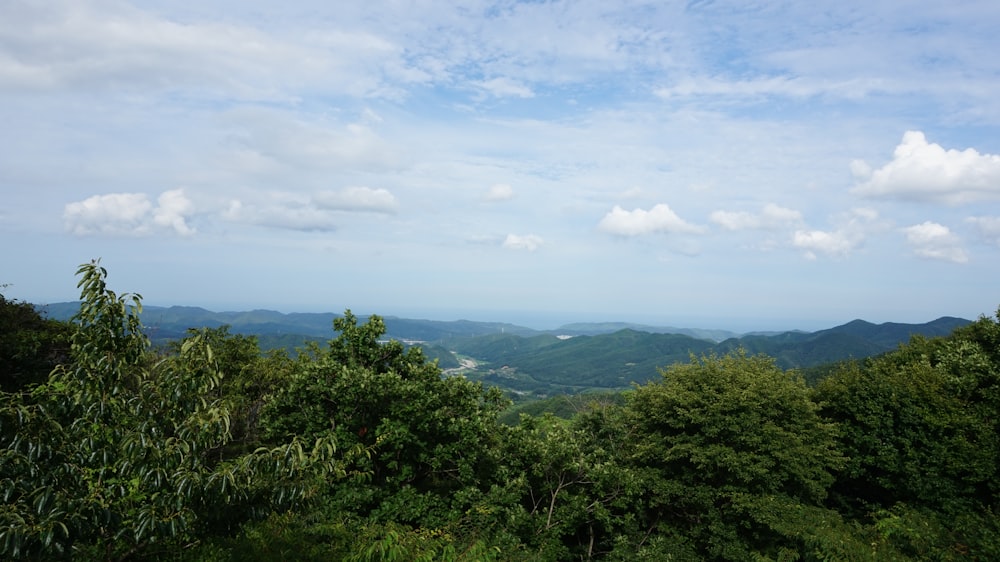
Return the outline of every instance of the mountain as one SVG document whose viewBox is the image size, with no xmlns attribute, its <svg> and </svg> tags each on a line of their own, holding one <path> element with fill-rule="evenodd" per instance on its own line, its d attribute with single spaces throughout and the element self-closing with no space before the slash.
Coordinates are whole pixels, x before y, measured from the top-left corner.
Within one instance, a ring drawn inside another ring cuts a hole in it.
<svg viewBox="0 0 1000 562">
<path fill-rule="evenodd" d="M 333 320 L 341 315 L 332 313 L 285 313 L 269 310 L 257 310 L 234 312 L 213 312 L 200 307 L 180 306 L 164 307 L 143 305 L 142 322 L 154 340 L 163 340 L 183 337 L 189 328 L 231 326 L 231 332 L 262 336 L 301 336 L 305 339 L 328 339 L 334 337 Z M 532 329 L 507 323 L 470 321 L 466 320 L 446 321 L 407 319 L 389 316 L 383 317 L 387 330 L 386 337 L 406 341 L 431 341 L 454 337 L 470 337 L 501 333 L 523 335 L 533 335 L 541 332 Z M 64 302 L 40 306 L 39 310 L 49 317 L 58 320 L 68 320 L 79 311 L 79 302 Z M 365 322 L 368 317 L 359 315 L 359 322 Z"/>
<path fill-rule="evenodd" d="M 815 332 L 786 332 L 770 336 L 748 335 L 723 341 L 715 349 L 721 354 L 741 347 L 752 353 L 762 353 L 774 357 L 783 368 L 803 368 L 853 358 L 864 358 L 889 351 L 906 342 L 914 335 L 933 337 L 947 335 L 957 328 L 969 324 L 968 320 L 951 317 L 944 317 L 922 324 L 883 323 L 875 324 L 858 319 L 836 327 Z"/>
<path fill-rule="evenodd" d="M 519 391 L 540 393 L 573 392 L 589 388 L 625 388 L 634 383 L 644 383 L 659 377 L 659 369 L 707 353 L 724 354 L 741 348 L 752 354 L 765 354 L 774 358 L 783 369 L 808 369 L 850 359 L 861 359 L 890 351 L 916 335 L 931 337 L 945 335 L 970 321 L 957 318 L 945 317 L 925 324 L 871 323 L 859 320 L 818 332 L 791 331 L 770 335 L 754 334 L 730 338 L 718 343 L 681 334 L 651 333 L 627 328 L 610 334 L 565 338 L 546 336 L 523 337 L 514 335 L 477 337 L 442 342 L 442 346 L 478 361 L 477 375 L 487 382 Z"/>
<path fill-rule="evenodd" d="M 969 324 L 969 320 L 952 317 L 942 317 L 936 320 L 923 324 L 907 324 L 890 322 L 879 324 L 874 324 L 863 320 L 857 319 L 841 326 L 818 332 L 816 334 L 831 333 L 840 333 L 859 337 L 887 348 L 894 348 L 900 343 L 907 341 L 914 335 L 921 335 L 927 337 L 946 336 L 957 328 Z"/>
<path fill-rule="evenodd" d="M 751 333 L 740 335 L 722 330 L 694 330 L 615 322 L 567 324 L 556 330 L 541 331 L 502 322 L 444 321 L 383 317 L 387 328 L 386 337 L 423 346 L 428 356 L 437 359 L 442 368 L 458 369 L 460 356 L 477 367 L 460 369 L 468 377 L 522 392 L 575 392 L 589 388 L 623 388 L 657 378 L 659 368 L 706 353 L 722 354 L 741 348 L 750 353 L 770 355 L 783 368 L 807 369 L 851 358 L 859 359 L 887 352 L 916 335 L 931 337 L 946 335 L 970 321 L 946 316 L 925 324 L 873 323 L 858 319 L 836 327 L 814 332 Z M 338 315 L 331 313 L 283 313 L 267 310 L 235 312 L 214 312 L 198 307 L 173 306 L 169 307 L 144 306 L 142 320 L 155 343 L 182 337 L 189 328 L 229 325 L 231 332 L 258 336 L 263 349 L 279 347 L 293 349 L 308 340 L 321 342 L 334 337 L 332 322 Z M 57 303 L 40 307 L 48 317 L 63 320 L 71 318 L 77 311 L 80 303 Z"/>
<path fill-rule="evenodd" d="M 692 337 L 716 342 L 739 336 L 736 332 L 722 330 L 679 328 L 666 326 L 657 326 L 620 322 L 605 322 L 601 323 L 573 323 L 562 326 L 553 332 L 565 335 L 597 335 L 617 332 L 621 330 L 633 330 L 642 332 L 686 335 Z"/>
</svg>

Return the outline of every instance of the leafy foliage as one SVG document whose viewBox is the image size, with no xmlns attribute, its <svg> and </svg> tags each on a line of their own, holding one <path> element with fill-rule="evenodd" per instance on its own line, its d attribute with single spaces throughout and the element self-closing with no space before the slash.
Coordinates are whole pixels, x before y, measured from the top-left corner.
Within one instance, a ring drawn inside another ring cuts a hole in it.
<svg viewBox="0 0 1000 562">
<path fill-rule="evenodd" d="M 624 405 L 624 396 L 622 392 L 605 391 L 603 392 L 592 392 L 577 394 L 563 394 L 541 399 L 529 401 L 509 407 L 499 418 L 502 423 L 513 426 L 518 425 L 522 415 L 529 415 L 535 417 L 540 417 L 546 414 L 551 414 L 558 418 L 569 420 L 580 414 L 599 406 Z"/>
<path fill-rule="evenodd" d="M 0 403 L 0 488 L 5 504 L 0 514 L 0 554 L 9 557 L 51 558 L 63 555 L 114 561 L 164 549 L 180 549 L 205 531 L 204 524 L 225 515 L 261 513 L 273 505 L 286 505 L 308 494 L 318 478 L 345 474 L 330 442 L 319 442 L 309 453 L 298 440 L 272 449 L 264 449 L 227 461 L 217 454 L 230 438 L 230 416 L 225 404 L 213 396 L 222 378 L 210 346 L 200 337 L 187 339 L 176 358 L 158 360 L 147 353 L 148 343 L 140 324 L 141 296 L 116 294 L 105 286 L 106 270 L 94 262 L 80 267 L 81 304 L 72 341 L 71 361 L 56 368 L 47 382 L 35 388 L 30 395 L 4 394 Z"/>
<path fill-rule="evenodd" d="M 1000 322 L 984 317 L 942 339 L 917 338 L 893 353 L 859 364 L 850 365 L 818 384 L 818 397 L 824 404 L 824 413 L 841 424 L 841 449 L 851 459 L 832 490 L 835 507 L 858 519 L 875 510 L 878 524 L 911 546 L 922 542 L 899 529 L 912 527 L 913 522 L 940 529 L 922 536 L 950 537 L 957 546 L 982 559 L 993 558 L 983 552 L 997 554 L 997 540 L 984 541 L 979 529 L 996 527 L 996 514 L 1000 504 Z M 924 552 L 923 548 L 905 547 L 907 551 Z"/>
<path fill-rule="evenodd" d="M 800 530 L 837 516 L 819 508 L 835 472 L 845 461 L 836 447 L 835 427 L 821 419 L 803 380 L 776 367 L 772 359 L 738 353 L 721 357 L 709 356 L 663 370 L 663 381 L 640 387 L 629 396 L 625 412 L 627 426 L 631 429 L 629 462 L 645 480 L 644 519 L 650 529 L 671 529 L 688 538 L 702 556 L 719 559 L 749 559 L 755 551 L 773 556 L 799 548 L 800 532 L 789 538 L 783 528 L 778 513 L 796 513 L 804 519 Z"/>
<path fill-rule="evenodd" d="M 437 364 L 426 362 L 419 347 L 406 349 L 399 341 L 379 342 L 386 329 L 380 317 L 372 316 L 361 326 L 350 310 L 333 322 L 338 335 L 325 350 L 314 349 L 314 359 L 301 362 L 288 384 L 275 397 L 264 413 L 263 423 L 271 439 L 296 435 L 307 439 L 330 436 L 343 446 L 374 447 L 373 456 L 361 460 L 355 469 L 371 474 L 370 483 L 339 486 L 333 492 L 343 507 L 363 515 L 409 523 L 437 524 L 454 515 L 465 493 L 474 493 L 483 481 L 488 481 L 496 461 L 496 416 L 508 404 L 497 389 L 485 390 L 481 385 L 456 377 L 443 378 Z"/>
<path fill-rule="evenodd" d="M 537 418 L 525 416 L 506 441 L 505 456 L 509 462 L 504 466 L 507 491 L 517 501 L 506 515 L 520 531 L 524 546 L 537 559 L 559 560 L 601 557 L 615 550 L 615 539 L 628 528 L 631 519 L 627 514 L 639 491 L 637 477 L 626 466 L 618 462 L 617 452 L 595 437 L 586 424 L 566 421 L 548 415 Z M 596 402 L 592 404 L 595 411 L 605 407 Z"/>
<path fill-rule="evenodd" d="M 720 356 L 709 351 L 662 369 L 659 378 L 623 392 L 565 396 L 518 407 L 501 423 L 500 414 L 509 404 L 499 391 L 445 372 L 419 348 L 386 338 L 387 323 L 375 315 L 362 322 L 349 311 L 333 320 L 335 338 L 294 351 L 263 354 L 258 337 L 232 333 L 226 324 L 189 329 L 168 346 L 153 352 L 141 321 L 141 297 L 107 290 L 105 270 L 96 262 L 80 267 L 81 304 L 71 326 L 67 355 L 38 383 L 0 394 L 0 554 L 6 559 L 230 561 L 263 560 L 990 560 L 1000 558 L 1000 313 L 935 339 L 917 338 L 882 357 L 832 366 L 815 389 L 777 359 L 737 349 Z M 626 331 L 607 337 L 560 339 L 494 335 L 475 343 L 514 365 L 496 372 L 515 377 L 532 356 L 562 363 L 565 380 L 588 380 L 601 366 L 584 368 L 587 350 L 607 346 L 614 361 L 655 362 L 656 358 L 628 354 L 651 334 Z M 13 348 L 43 355 L 59 346 L 23 346 L 40 325 L 18 305 L 4 301 Z M 844 328 L 887 339 L 906 327 L 852 323 Z M 655 355 L 663 361 L 677 351 L 669 337 Z M 831 331 L 824 341 L 843 339 L 846 333 Z M 270 322 L 277 313 L 254 316 Z"/>
<path fill-rule="evenodd" d="M 43 382 L 54 367 L 68 358 L 71 327 L 66 323 L 43 318 L 32 304 L 8 300 L 0 293 L 0 390 L 8 392 L 18 391 L 32 384 Z"/>
</svg>

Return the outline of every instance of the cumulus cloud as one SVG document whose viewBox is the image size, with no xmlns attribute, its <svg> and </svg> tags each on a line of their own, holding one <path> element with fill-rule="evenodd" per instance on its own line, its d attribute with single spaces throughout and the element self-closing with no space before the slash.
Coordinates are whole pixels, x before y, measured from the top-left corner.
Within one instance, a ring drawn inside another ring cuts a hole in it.
<svg viewBox="0 0 1000 562">
<path fill-rule="evenodd" d="M 858 159 L 852 161 L 849 166 L 851 172 L 857 181 L 866 181 L 872 176 L 872 168 L 867 162 Z"/>
<path fill-rule="evenodd" d="M 696 234 L 705 232 L 704 227 L 694 225 L 683 220 L 666 204 L 657 204 L 648 211 L 638 208 L 631 211 L 627 211 L 616 205 L 611 211 L 604 216 L 598 225 L 599 229 L 610 234 L 622 236 L 636 236 L 661 232 L 668 233 L 681 233 Z"/>
<path fill-rule="evenodd" d="M 141 236 L 150 234 L 158 230 L 170 231 L 183 236 L 193 235 L 196 231 L 187 224 L 187 217 L 193 212 L 193 205 L 181 189 L 164 192 L 159 196 L 155 207 L 146 193 L 117 193 L 92 196 L 82 201 L 70 203 L 65 206 L 63 216 L 65 227 L 72 233 L 79 236 L 100 235 L 123 236 Z"/>
<path fill-rule="evenodd" d="M 508 234 L 502 244 L 502 247 L 514 250 L 525 250 L 532 252 L 539 248 L 543 242 L 542 238 L 533 234 L 522 235 Z"/>
<path fill-rule="evenodd" d="M 114 193 L 93 196 L 81 201 L 71 203 L 65 206 L 63 216 L 67 229 L 77 235 L 110 234 L 142 234 L 147 227 L 144 220 L 153 206 L 145 193 Z"/>
<path fill-rule="evenodd" d="M 968 260 L 968 256 L 962 247 L 958 238 L 948 227 L 931 221 L 927 221 L 920 224 L 907 227 L 902 229 L 906 237 L 907 242 L 916 256 L 924 258 L 948 261 L 965 264 Z"/>
<path fill-rule="evenodd" d="M 174 230 L 178 234 L 186 236 L 194 234 L 195 230 L 187 224 L 186 218 L 193 210 L 193 204 L 184 194 L 181 189 L 164 192 L 159 197 L 157 206 L 153 212 L 153 220 L 156 225 Z"/>
<path fill-rule="evenodd" d="M 797 248 L 804 250 L 807 259 L 817 259 L 818 253 L 834 257 L 846 257 L 854 250 L 862 245 L 867 237 L 872 233 L 884 229 L 885 225 L 879 220 L 877 212 L 871 209 L 861 208 L 853 210 L 849 213 L 834 217 L 835 229 L 830 231 L 800 229 L 793 234 L 793 245 Z"/>
<path fill-rule="evenodd" d="M 1000 217 L 981 216 L 979 217 L 970 217 L 965 221 L 972 224 L 980 239 L 990 244 L 1000 246 Z"/>
<path fill-rule="evenodd" d="M 397 200 L 393 194 L 382 188 L 374 189 L 367 187 L 349 187 L 338 191 L 327 190 L 316 194 L 313 199 L 318 207 L 324 209 L 344 211 L 361 211 L 390 214 L 396 212 Z"/>
<path fill-rule="evenodd" d="M 1000 199 L 1000 155 L 982 154 L 971 148 L 961 151 L 944 148 L 938 144 L 928 143 L 923 133 L 918 131 L 907 131 L 896 149 L 892 160 L 880 168 L 869 172 L 868 164 L 858 160 L 851 164 L 852 172 L 862 181 L 852 189 L 853 193 L 866 197 L 936 202 L 952 205 L 961 205 L 983 200 Z"/>
<path fill-rule="evenodd" d="M 753 213 L 742 211 L 729 211 L 719 210 L 711 213 L 710 220 L 727 230 L 764 229 L 775 229 L 783 227 L 796 225 L 802 223 L 803 218 L 800 212 L 769 203 L 763 207 L 760 213 Z"/>
<path fill-rule="evenodd" d="M 490 187 L 486 195 L 486 200 L 496 202 L 510 200 L 515 196 L 512 188 L 509 184 L 496 184 Z"/>
<path fill-rule="evenodd" d="M 793 244 L 797 247 L 805 250 L 807 259 L 816 259 L 816 252 L 836 256 L 846 256 L 858 243 L 842 231 L 835 231 L 831 232 L 814 230 L 810 231 L 801 230 L 795 232 L 793 238 Z"/>
</svg>

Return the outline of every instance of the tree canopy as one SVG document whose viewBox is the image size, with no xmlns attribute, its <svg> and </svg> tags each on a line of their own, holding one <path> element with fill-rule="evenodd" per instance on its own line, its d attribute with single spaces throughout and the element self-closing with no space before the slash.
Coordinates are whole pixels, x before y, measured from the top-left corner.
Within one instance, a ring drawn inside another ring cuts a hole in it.
<svg viewBox="0 0 1000 562">
<path fill-rule="evenodd" d="M 142 298 L 109 290 L 106 269 L 96 261 L 79 267 L 80 311 L 69 324 L 50 324 L 22 303 L 0 302 L 4 385 L 0 399 L 0 558 L 37 560 L 515 560 L 1000 560 L 1000 311 L 937 339 L 919 337 L 880 357 L 828 367 L 814 388 L 770 357 L 737 349 L 722 355 L 710 353 L 663 366 L 655 379 L 619 394 L 598 394 L 549 403 L 562 417 L 522 407 L 517 421 L 500 416 L 511 404 L 498 389 L 445 373 L 419 350 L 385 338 L 385 322 L 376 315 L 361 323 L 349 310 L 334 320 L 327 344 L 309 344 L 294 354 L 262 353 L 256 339 L 219 327 L 195 327 L 165 348 L 152 349 L 141 322 Z"/>
<path fill-rule="evenodd" d="M 230 438 L 230 415 L 225 403 L 213 395 L 223 378 L 210 346 L 198 335 L 183 342 L 178 356 L 161 358 L 149 354 L 147 339 L 140 328 L 141 296 L 133 294 L 118 295 L 106 287 L 106 270 L 95 261 L 79 268 L 82 307 L 74 322 L 70 360 L 56 367 L 47 380 L 27 393 L 4 394 L 0 407 L 0 489 L 5 503 L 0 515 L 0 554 L 11 557 L 54 558 L 62 556 L 91 559 L 117 560 L 179 550 L 196 543 L 212 523 L 238 522 L 265 510 L 287 505 L 309 494 L 317 479 L 345 474 L 332 442 L 319 441 L 307 449 L 300 440 L 230 459 L 218 455 Z"/>
</svg>

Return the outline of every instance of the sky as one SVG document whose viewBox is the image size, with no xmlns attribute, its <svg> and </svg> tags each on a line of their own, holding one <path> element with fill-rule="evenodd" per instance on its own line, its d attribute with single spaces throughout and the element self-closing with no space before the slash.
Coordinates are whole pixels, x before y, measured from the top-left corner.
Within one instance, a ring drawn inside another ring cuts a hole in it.
<svg viewBox="0 0 1000 562">
<path fill-rule="evenodd" d="M 992 316 L 1000 303 L 1000 6 L 995 0 L 621 1 L 243 0 L 4 0 L 0 10 L 0 291 L 8 298 L 43 304 L 77 299 L 77 265 L 99 258 L 114 291 L 140 293 L 146 305 L 191 305 L 216 310 L 342 311 L 418 318 L 508 321 L 541 329 L 575 321 L 620 321 L 734 330 L 821 329 L 859 318 L 875 322 L 926 322 L 942 316 Z"/>
</svg>

